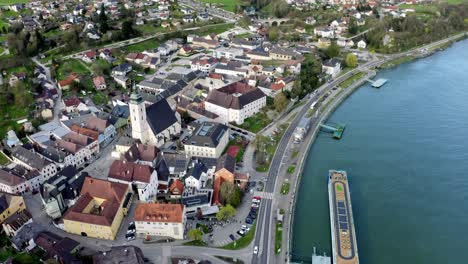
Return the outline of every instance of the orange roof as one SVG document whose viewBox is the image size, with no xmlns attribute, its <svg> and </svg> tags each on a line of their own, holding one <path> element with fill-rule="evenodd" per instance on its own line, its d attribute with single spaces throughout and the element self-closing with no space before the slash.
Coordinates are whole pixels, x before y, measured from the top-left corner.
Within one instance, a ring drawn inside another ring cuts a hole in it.
<svg viewBox="0 0 468 264">
<path fill-rule="evenodd" d="M 78 78 L 78 75 L 75 73 L 73 73 L 69 75 L 68 78 L 59 82 L 60 87 L 67 86 L 69 85 Z"/>
<path fill-rule="evenodd" d="M 271 84 L 271 89 L 277 91 L 283 88 L 284 86 L 284 84 L 280 83 L 275 83 Z"/>
<path fill-rule="evenodd" d="M 178 195 L 179 193 L 182 194 L 184 189 L 184 184 L 178 179 L 176 179 L 171 185 L 169 189 L 171 194 L 174 194 L 174 191 L 178 190 L 177 191 Z"/>
<path fill-rule="evenodd" d="M 213 205 L 217 205 L 221 204 L 219 200 L 220 187 L 224 180 L 224 178 L 222 177 L 217 177 L 214 182 L 213 189 L 213 199 L 212 201 Z"/>
<path fill-rule="evenodd" d="M 84 135 L 93 139 L 93 140 L 97 140 L 99 136 L 99 132 L 94 130 L 78 126 L 79 125 L 73 124 L 70 129 L 75 132 L 79 134 Z"/>
<path fill-rule="evenodd" d="M 128 190 L 128 185 L 109 181 L 86 177 L 82 188 L 80 197 L 73 207 L 68 210 L 64 217 L 65 220 L 75 221 L 80 222 L 98 225 L 111 226 L 123 201 Z M 104 201 L 99 207 L 99 211 L 94 213 L 84 213 L 84 211 L 95 198 L 103 199 Z"/>
<path fill-rule="evenodd" d="M 163 222 L 182 223 L 184 216 L 184 204 L 155 204 L 151 203 L 145 204 L 146 203 L 141 203 L 137 205 L 135 210 L 134 219 L 136 221 L 151 222 Z"/>
</svg>

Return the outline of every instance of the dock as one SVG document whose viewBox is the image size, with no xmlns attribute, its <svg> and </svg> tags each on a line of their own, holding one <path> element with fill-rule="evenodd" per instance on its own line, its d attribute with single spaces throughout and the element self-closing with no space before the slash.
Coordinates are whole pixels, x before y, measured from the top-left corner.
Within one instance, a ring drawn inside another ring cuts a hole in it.
<svg viewBox="0 0 468 264">
<path fill-rule="evenodd" d="M 332 133 L 332 137 L 335 139 L 341 139 L 345 129 L 346 125 L 344 124 L 337 124 L 333 123 L 325 124 L 321 123 L 320 126 L 323 131 Z"/>
<path fill-rule="evenodd" d="M 366 80 L 371 83 L 371 85 L 375 88 L 379 88 L 385 84 L 388 80 L 386 79 L 381 79 L 383 78 L 379 79 L 378 79 L 375 81 L 368 79 Z"/>
<path fill-rule="evenodd" d="M 334 264 L 359 264 L 356 236 L 353 217 L 351 201 L 347 175 L 346 171 L 329 170 L 328 181 L 329 204 L 330 212 L 331 232 L 332 244 L 332 258 Z"/>
<path fill-rule="evenodd" d="M 325 255 L 321 256 L 316 254 L 316 250 L 314 246 L 312 258 L 312 264 L 331 264 L 331 258 Z"/>
</svg>

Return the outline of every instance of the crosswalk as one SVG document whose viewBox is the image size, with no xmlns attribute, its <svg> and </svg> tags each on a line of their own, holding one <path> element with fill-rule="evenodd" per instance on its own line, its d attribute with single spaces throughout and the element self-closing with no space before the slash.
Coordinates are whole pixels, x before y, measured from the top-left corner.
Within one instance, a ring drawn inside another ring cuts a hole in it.
<svg viewBox="0 0 468 264">
<path fill-rule="evenodd" d="M 262 192 L 256 191 L 255 193 L 254 191 L 254 196 L 258 196 L 262 198 L 263 199 L 273 199 L 274 197 L 274 193 L 268 192 Z"/>
</svg>

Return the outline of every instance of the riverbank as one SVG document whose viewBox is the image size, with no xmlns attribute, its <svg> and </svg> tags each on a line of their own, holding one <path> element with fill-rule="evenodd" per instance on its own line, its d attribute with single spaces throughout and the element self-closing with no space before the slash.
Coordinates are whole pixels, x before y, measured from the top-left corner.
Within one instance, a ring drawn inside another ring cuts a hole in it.
<svg viewBox="0 0 468 264">
<path fill-rule="evenodd" d="M 367 76 L 347 89 L 340 95 L 335 97 L 332 104 L 325 104 L 323 111 L 324 113 L 313 128 L 313 131 L 309 135 L 304 142 L 303 150 L 299 153 L 309 153 L 310 149 L 314 142 L 318 134 L 319 130 L 318 124 L 328 119 L 328 118 L 341 103 L 355 91 L 365 83 Z M 304 155 L 298 164 L 296 169 L 297 175 L 294 179 L 292 185 L 293 194 L 292 195 L 292 200 L 289 208 L 291 216 L 287 223 L 283 226 L 291 226 L 294 221 L 295 210 L 295 206 L 297 202 L 296 194 L 299 190 L 299 183 L 302 179 L 305 161 L 308 155 Z M 424 46 L 431 49 L 432 52 L 428 55 L 424 56 L 425 57 L 432 55 L 438 51 L 445 49 L 455 42 L 466 38 L 466 33 L 465 33 L 454 40 L 450 40 L 445 42 L 443 40 Z M 287 236 L 286 241 L 288 241 L 286 253 L 289 252 L 288 261 L 291 261 L 292 254 L 291 254 L 293 230 L 291 227 L 288 233 L 287 231 Z M 416 57 L 403 61 L 402 63 L 414 60 Z M 404 58 L 409 56 L 401 56 L 398 58 Z M 415 52 L 419 51 L 419 49 L 414 51 Z M 391 67 L 397 66 L 395 64 Z M 438 48 L 433 48 L 435 46 Z"/>
</svg>

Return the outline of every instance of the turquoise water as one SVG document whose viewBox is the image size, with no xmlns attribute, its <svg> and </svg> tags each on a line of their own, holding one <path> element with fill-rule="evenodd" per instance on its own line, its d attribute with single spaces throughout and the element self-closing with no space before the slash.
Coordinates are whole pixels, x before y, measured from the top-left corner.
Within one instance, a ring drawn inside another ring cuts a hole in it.
<svg viewBox="0 0 468 264">
<path fill-rule="evenodd" d="M 361 264 L 430 263 L 468 263 L 468 40 L 454 44 L 451 48 L 430 57 L 380 72 L 376 78 L 384 78 L 390 81 L 381 88 L 375 89 L 366 84 L 344 102 L 331 117 L 329 121 L 347 124 L 343 139 L 339 141 L 333 140 L 326 134 L 321 134 L 311 148 L 300 187 L 295 217 L 292 254 L 295 260 L 309 260 L 314 246 L 321 252 L 331 253 L 331 246 L 327 186 L 326 177 L 329 169 L 342 169 L 348 171 L 360 261 Z"/>
</svg>

